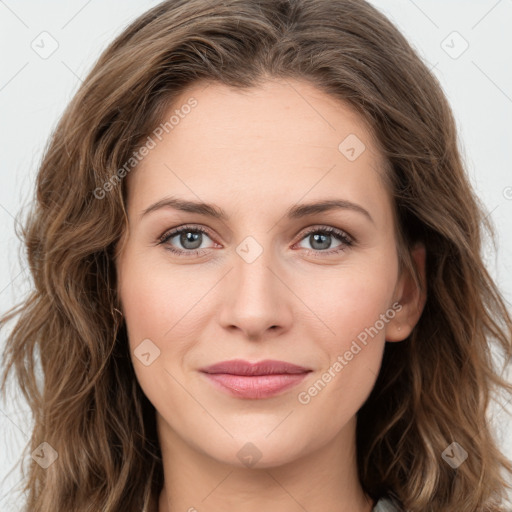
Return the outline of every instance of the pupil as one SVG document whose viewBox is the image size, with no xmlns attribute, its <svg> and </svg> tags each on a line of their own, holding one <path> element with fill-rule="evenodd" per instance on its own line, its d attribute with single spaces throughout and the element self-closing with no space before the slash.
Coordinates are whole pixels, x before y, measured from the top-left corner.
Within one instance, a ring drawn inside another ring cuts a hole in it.
<svg viewBox="0 0 512 512">
<path fill-rule="evenodd" d="M 325 241 L 330 237 L 330 235 L 320 234 L 314 234 L 313 237 L 314 241 L 312 244 L 313 248 L 315 248 L 315 243 L 323 238 L 323 245 L 321 241 L 320 241 L 321 247 L 316 247 L 316 249 L 325 249 L 329 248 L 330 245 L 331 244 Z"/>
<path fill-rule="evenodd" d="M 201 245 L 201 241 L 200 238 L 202 234 L 201 233 L 185 232 L 187 233 L 182 233 L 180 242 L 182 243 L 185 248 L 190 249 L 196 249 Z M 187 245 L 188 243 L 192 243 L 192 246 Z"/>
</svg>

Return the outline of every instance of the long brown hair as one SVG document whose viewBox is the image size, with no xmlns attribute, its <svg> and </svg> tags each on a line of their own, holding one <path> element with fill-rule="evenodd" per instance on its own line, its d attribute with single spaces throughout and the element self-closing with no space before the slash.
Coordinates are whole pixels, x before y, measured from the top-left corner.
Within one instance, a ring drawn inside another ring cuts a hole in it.
<svg viewBox="0 0 512 512">
<path fill-rule="evenodd" d="M 115 248 L 126 228 L 125 185 L 126 166 L 184 88 L 200 80 L 242 88 L 255 87 L 269 77 L 301 79 L 353 107 L 371 126 L 385 158 L 398 222 L 401 265 L 414 271 L 409 254 L 412 244 L 421 239 L 427 248 L 427 302 L 419 322 L 406 342 L 386 344 L 382 369 L 372 393 L 358 414 L 357 439 L 359 476 L 364 489 L 373 499 L 393 495 L 405 508 L 417 512 L 500 511 L 512 466 L 497 447 L 486 413 L 494 391 L 512 391 L 492 359 L 491 346 L 499 347 L 507 365 L 512 357 L 512 321 L 497 288 L 486 269 L 481 256 L 482 229 L 493 231 L 468 181 L 459 151 L 454 117 L 437 80 L 393 24 L 368 3 L 360 0 L 171 0 L 159 4 L 137 19 L 105 50 L 70 103 L 50 139 L 37 175 L 37 194 L 22 232 L 33 283 L 31 294 L 2 317 L 2 325 L 16 317 L 4 351 L 2 392 L 11 367 L 33 413 L 34 425 L 29 449 L 33 451 L 46 441 L 59 456 L 47 469 L 31 459 L 26 478 L 27 512 L 149 511 L 163 485 L 162 462 L 155 427 L 155 410 L 140 389 L 132 367 L 124 325 L 117 312 Z M 441 455 L 455 441 L 470 455 L 456 470 Z M 39 365 L 45 382 L 37 384 Z"/>
</svg>

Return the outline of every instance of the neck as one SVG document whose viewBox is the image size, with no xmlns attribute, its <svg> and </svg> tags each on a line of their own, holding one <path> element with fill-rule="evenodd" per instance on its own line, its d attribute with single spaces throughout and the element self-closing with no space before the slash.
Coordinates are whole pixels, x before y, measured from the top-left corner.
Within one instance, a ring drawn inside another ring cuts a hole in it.
<svg viewBox="0 0 512 512">
<path fill-rule="evenodd" d="M 301 457 L 280 465 L 265 467 L 241 467 L 225 463 L 196 450 L 175 434 L 157 413 L 164 471 L 164 486 L 159 497 L 158 512 L 211 512 L 220 510 L 224 512 L 274 510 L 281 512 L 302 512 L 309 509 L 318 512 L 371 512 L 374 505 L 371 499 L 365 495 L 358 479 L 355 445 L 355 418 L 327 444 L 308 451 L 304 449 Z"/>
</svg>

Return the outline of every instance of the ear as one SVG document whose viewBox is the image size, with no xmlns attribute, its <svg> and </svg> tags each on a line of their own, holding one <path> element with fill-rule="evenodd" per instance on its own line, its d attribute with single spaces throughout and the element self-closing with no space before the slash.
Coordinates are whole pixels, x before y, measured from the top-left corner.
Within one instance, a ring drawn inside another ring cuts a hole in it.
<svg viewBox="0 0 512 512">
<path fill-rule="evenodd" d="M 386 341 L 395 342 L 402 341 L 408 337 L 417 323 L 423 311 L 426 301 L 426 250 L 423 243 L 417 243 L 411 251 L 411 256 L 413 263 L 416 267 L 420 282 L 418 286 L 415 281 L 409 270 L 405 268 L 399 278 L 395 290 L 394 299 L 402 308 L 396 308 L 395 317 L 386 325 Z"/>
</svg>

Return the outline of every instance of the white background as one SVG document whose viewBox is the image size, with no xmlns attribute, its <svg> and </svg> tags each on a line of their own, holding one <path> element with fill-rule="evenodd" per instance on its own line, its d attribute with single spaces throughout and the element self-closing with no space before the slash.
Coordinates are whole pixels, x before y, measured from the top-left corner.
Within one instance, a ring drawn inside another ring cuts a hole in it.
<svg viewBox="0 0 512 512">
<path fill-rule="evenodd" d="M 28 283 L 24 260 L 20 261 L 20 247 L 14 231 L 16 215 L 31 197 L 36 171 L 48 136 L 85 75 L 106 45 L 134 19 L 158 2 L 129 0 L 49 1 L 44 2 L 0 0 L 0 155 L 0 312 L 4 312 L 22 297 Z M 512 141 L 510 124 L 512 117 L 512 0 L 447 1 L 405 0 L 372 0 L 373 4 L 387 15 L 407 37 L 439 79 L 455 113 L 460 135 L 460 143 L 472 183 L 487 209 L 498 233 L 498 253 L 486 252 L 486 260 L 505 297 L 510 305 L 512 294 L 512 229 L 512 174 L 511 169 Z M 0 404 L 0 508 L 4 512 L 19 511 L 15 491 L 21 476 L 16 468 L 10 473 L 29 437 L 31 421 L 26 404 L 12 399 Z M 499 426 L 499 437 L 506 455 L 512 459 L 512 423 L 500 406 L 495 406 L 492 418 Z M 41 58 L 30 46 L 44 30 L 58 42 L 58 49 L 47 59 Z M 463 49 L 464 39 L 469 46 L 459 57 L 453 58 Z M 6 333 L 2 332 L 2 349 Z"/>
</svg>

